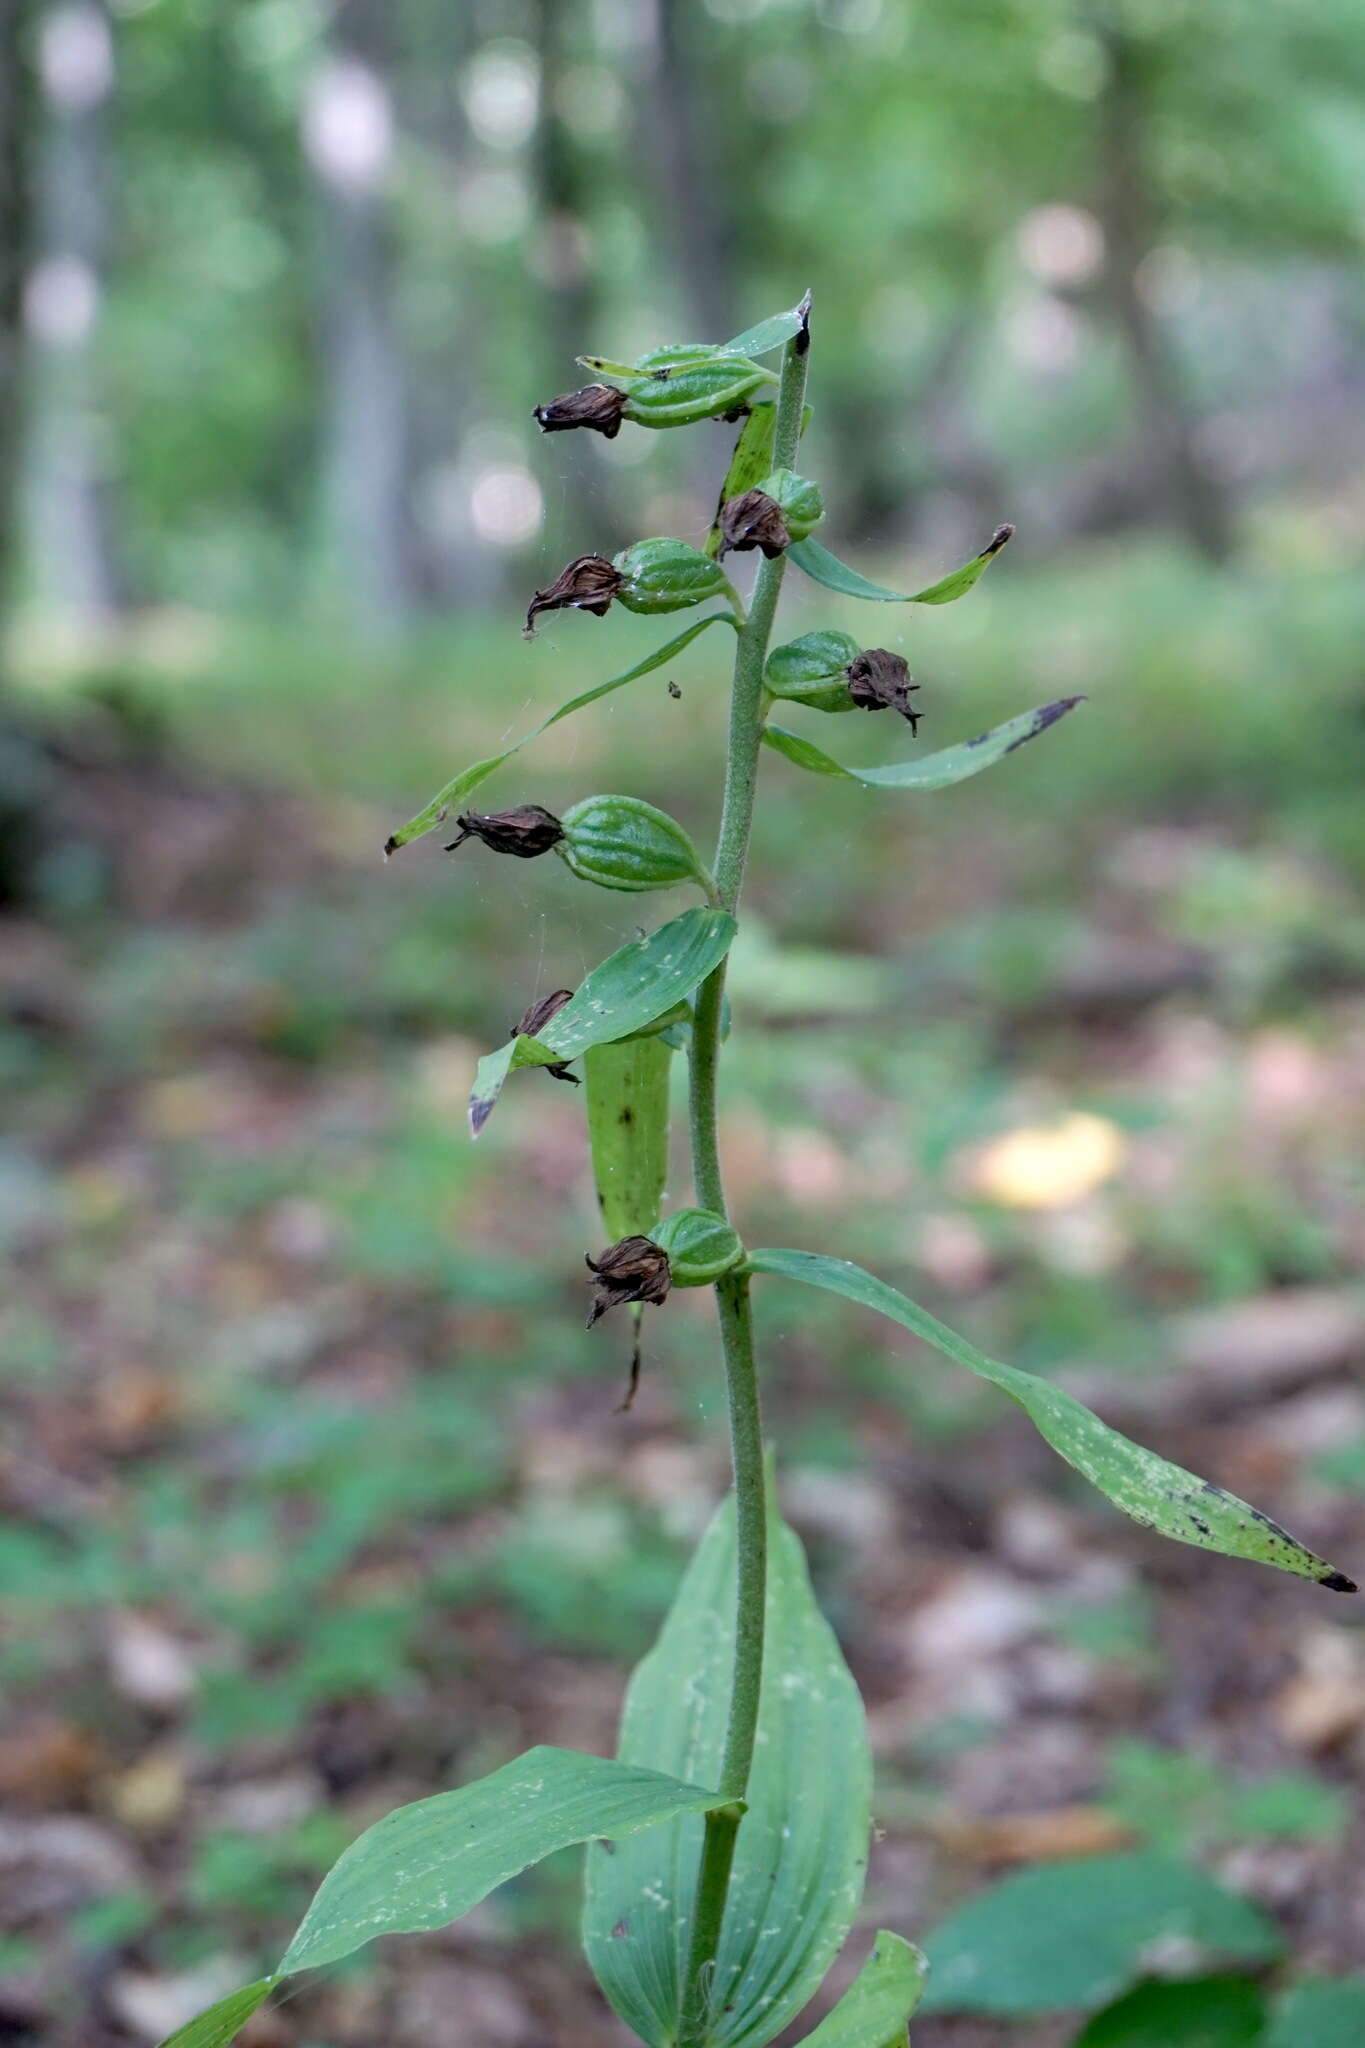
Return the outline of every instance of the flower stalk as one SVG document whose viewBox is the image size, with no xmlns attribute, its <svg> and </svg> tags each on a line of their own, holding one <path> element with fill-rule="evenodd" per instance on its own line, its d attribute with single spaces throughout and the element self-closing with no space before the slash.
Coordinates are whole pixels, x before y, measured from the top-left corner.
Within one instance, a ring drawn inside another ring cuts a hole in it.
<svg viewBox="0 0 1365 2048">
<path fill-rule="evenodd" d="M 723 1760 L 717 1787 L 732 1802 L 744 1801 L 752 1765 L 762 1680 L 767 1567 L 767 1509 L 760 1405 L 747 1275 L 729 1273 L 715 1285 L 726 1382 L 737 1520 L 737 1576 L 735 1654 Z M 738 634 L 733 674 L 722 819 L 713 870 L 721 907 L 733 916 L 739 903 L 751 832 L 764 710 L 764 668 L 786 564 L 781 552 L 760 563 L 747 619 Z M 710 2032 L 710 1989 L 720 1940 L 741 1809 L 734 1804 L 707 1814 L 684 1971 L 679 2048 L 699 2048 Z M 696 1200 L 721 1217 L 728 1216 L 718 1146 L 717 1085 L 725 980 L 724 960 L 703 983 L 696 1000 L 690 1058 L 690 1123 Z M 784 353 L 774 438 L 774 461 L 777 467 L 793 468 L 803 420 L 809 341 L 809 294 L 805 320 Z"/>
</svg>

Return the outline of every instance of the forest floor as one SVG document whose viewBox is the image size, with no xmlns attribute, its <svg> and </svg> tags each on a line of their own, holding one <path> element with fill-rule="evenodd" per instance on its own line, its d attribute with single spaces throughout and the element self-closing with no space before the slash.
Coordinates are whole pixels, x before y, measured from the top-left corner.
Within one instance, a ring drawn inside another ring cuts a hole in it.
<svg viewBox="0 0 1365 2048">
<path fill-rule="evenodd" d="M 1 1464 L 0 2039 L 27 2048 L 134 2048 L 272 1962 L 323 1870 L 368 1820 L 544 1740 L 609 1754 L 626 1670 L 649 1642 L 727 1470 L 705 1297 L 679 1297 L 650 1320 L 641 1398 L 623 1416 L 624 1333 L 582 1330 L 581 1253 L 598 1245 L 577 1097 L 522 1074 L 478 1149 L 462 1133 L 471 1066 L 535 994 L 574 978 L 633 927 L 639 907 L 468 849 L 452 864 L 430 843 L 381 866 L 387 795 L 413 799 L 481 745 L 477 715 L 403 682 L 384 706 L 347 696 L 322 730 L 301 687 L 271 713 L 262 686 L 172 706 L 150 686 L 134 743 L 127 702 L 109 689 L 39 851 L 38 899 L 0 919 L 0 1246 L 8 1440 Z M 1365 956 L 1358 793 L 1364 739 L 1351 637 L 1307 646 L 1295 716 L 1274 705 L 1282 659 L 1249 598 L 1186 634 L 1167 619 L 1168 676 L 1127 650 L 1137 704 L 1091 683 L 1090 730 L 1068 757 L 1068 725 L 955 800 L 902 809 L 768 767 L 726 1087 L 727 1169 L 749 1235 L 858 1257 L 996 1352 L 1081 1389 L 1111 1422 L 1268 1509 L 1348 1571 L 1365 1566 Z M 869 1706 L 877 1761 L 877 1845 L 844 1982 L 878 1925 L 918 1935 L 997 1875 L 1042 1861 L 1142 1844 L 1196 1860 L 1266 1907 L 1287 1936 L 1288 1975 L 1365 1968 L 1365 1633 L 1350 1604 L 1297 1580 L 1160 1543 L 1091 1496 L 996 1396 L 853 1311 L 762 1299 L 766 1399 L 785 1503 Z M 578 2048 L 622 2038 L 573 1949 L 575 1857 L 513 1884 L 459 1924 L 303 1986 L 242 2036 L 256 2048 Z M 506 789 L 547 803 L 616 775 L 699 825 L 714 769 L 714 708 L 639 765 L 626 708 Z M 1020 678 L 1012 614 L 954 655 L 989 672 L 965 713 L 925 693 L 944 740 L 1074 684 L 1087 651 L 1056 635 Z M 1078 2016 L 925 2018 L 914 2048 L 1063 2048 Z M 679 716 L 659 677 L 641 686 L 651 722 Z M 370 750 L 382 722 L 407 725 L 399 752 Z"/>
</svg>

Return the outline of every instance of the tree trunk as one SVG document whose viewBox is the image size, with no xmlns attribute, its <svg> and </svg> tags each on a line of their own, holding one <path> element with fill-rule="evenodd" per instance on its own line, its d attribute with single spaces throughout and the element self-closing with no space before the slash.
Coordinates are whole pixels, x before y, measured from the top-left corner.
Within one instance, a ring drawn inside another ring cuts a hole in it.
<svg viewBox="0 0 1365 2048">
<path fill-rule="evenodd" d="M 543 396 L 549 398 L 585 380 L 574 359 L 585 350 L 610 348 L 600 334 L 598 268 L 590 244 L 591 191 L 582 151 L 561 111 L 561 83 L 575 61 L 581 61 L 587 13 L 567 0 L 537 0 L 536 14 L 541 100 L 534 148 L 541 273 L 546 294 L 545 347 L 542 360 Z M 562 546 L 610 553 L 627 538 L 614 507 L 610 467 L 597 436 L 582 432 L 558 437 L 554 455 L 565 484 L 562 509 L 549 518 L 565 530 L 544 536 L 552 551 Z"/>
<path fill-rule="evenodd" d="M 377 638 L 393 637 L 405 620 L 409 595 L 405 543 L 407 462 L 403 373 L 390 315 L 393 256 L 386 196 L 393 149 L 393 117 L 389 80 L 388 9 L 382 0 L 334 0 L 325 59 L 312 82 L 304 117 L 305 147 L 320 193 L 323 349 L 326 385 L 321 471 L 325 566 L 330 587 L 366 632 Z"/>
<path fill-rule="evenodd" d="M 640 152 L 653 188 L 653 213 L 666 266 L 677 279 L 693 329 L 678 338 L 721 342 L 736 329 L 733 281 L 735 218 L 726 196 L 714 115 L 717 99 L 713 88 L 699 89 L 692 40 L 696 16 L 703 11 L 684 0 L 641 0 L 643 73 L 640 80 Z"/>
<path fill-rule="evenodd" d="M 480 430 L 486 342 L 478 293 L 473 289 L 471 252 L 458 206 L 445 208 L 439 242 L 424 244 L 423 255 L 440 279 L 442 313 L 434 334 L 427 319 L 420 349 L 406 364 L 408 442 L 413 453 L 409 488 L 422 509 L 413 523 L 411 573 L 419 602 L 445 608 L 496 601 L 505 577 L 505 552 L 477 532 L 470 504 L 470 441 Z M 444 0 L 425 0 L 409 8 L 400 87 L 405 113 L 404 127 L 427 163 L 429 184 L 446 195 L 460 195 L 472 173 L 474 149 L 460 88 L 477 36 L 471 11 Z"/>
<path fill-rule="evenodd" d="M 33 198 L 32 152 L 34 96 L 29 44 L 35 11 L 31 0 L 0 0 L 0 622 L 13 578 L 20 455 L 23 284 L 32 242 Z"/>
<path fill-rule="evenodd" d="M 108 262 L 111 173 L 110 118 L 114 81 L 114 38 L 106 0 L 61 0 L 42 11 L 38 24 L 38 77 L 43 113 L 37 171 L 36 259 L 26 278 L 25 315 L 32 376 L 31 425 L 27 463 L 33 579 L 40 598 L 78 627 L 98 628 L 113 616 L 119 599 L 98 384 L 97 336 Z"/>
<path fill-rule="evenodd" d="M 1141 287 L 1139 269 L 1158 241 L 1157 207 L 1146 160 L 1147 82 L 1142 51 L 1130 40 L 1118 34 L 1108 37 L 1109 75 L 1099 109 L 1101 214 L 1107 242 L 1107 289 L 1113 316 L 1128 348 L 1142 419 L 1143 436 L 1170 516 L 1205 558 L 1216 563 L 1228 559 L 1234 541 L 1226 496 L 1200 454 L 1175 365 Z"/>
</svg>

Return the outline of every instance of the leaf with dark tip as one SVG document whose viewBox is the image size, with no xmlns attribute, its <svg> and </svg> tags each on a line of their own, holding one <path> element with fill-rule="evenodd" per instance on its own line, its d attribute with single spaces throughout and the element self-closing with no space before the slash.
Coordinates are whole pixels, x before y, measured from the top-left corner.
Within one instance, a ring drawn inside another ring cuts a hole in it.
<svg viewBox="0 0 1365 2048">
<path fill-rule="evenodd" d="M 270 1992 L 281 1980 L 278 1975 L 271 1975 L 232 1992 L 179 2028 L 160 2044 L 160 2048 L 225 2048 L 263 2003 Z"/>
<path fill-rule="evenodd" d="M 920 1950 L 896 1934 L 883 1930 L 877 1934 L 872 1953 L 850 1986 L 824 2020 L 798 2044 L 798 2048 L 907 2048 L 907 2024 L 923 1994 L 928 1972 L 927 1959 Z"/>
<path fill-rule="evenodd" d="M 424 808 L 391 835 L 384 848 L 388 856 L 432 830 L 475 789 L 522 748 L 564 718 L 672 660 L 710 626 L 719 623 L 737 624 L 730 612 L 718 612 L 696 622 L 628 670 L 567 700 L 523 737 L 499 753 L 474 763 L 450 780 Z"/>
<path fill-rule="evenodd" d="M 544 1025 L 538 1038 L 516 1037 L 479 1061 L 469 1107 L 471 1133 L 477 1136 L 488 1119 L 509 1073 L 523 1067 L 559 1064 L 576 1059 L 591 1046 L 619 1040 L 643 1029 L 697 987 L 727 953 L 736 929 L 735 921 L 723 912 L 700 908 L 683 913 L 646 937 L 622 947 L 589 973 L 572 998 Z"/>
<path fill-rule="evenodd" d="M 787 550 L 788 558 L 813 580 L 844 595 L 870 601 L 939 604 L 949 603 L 969 592 L 1014 532 L 1012 527 L 1000 527 L 987 548 L 942 579 L 912 594 L 899 593 L 870 581 L 811 538 L 796 542 Z"/>
<path fill-rule="evenodd" d="M 765 1249 L 749 1253 L 749 1269 L 807 1283 L 872 1309 L 909 1330 L 954 1361 L 998 1387 L 1023 1409 L 1049 1445 L 1133 1520 L 1179 1542 L 1271 1566 L 1314 1581 L 1333 1591 L 1355 1592 L 1355 1584 L 1255 1508 L 1125 1438 L 1105 1424 L 1070 1393 L 1034 1375 L 991 1359 L 902 1293 L 852 1263 L 802 1251 Z"/>
<path fill-rule="evenodd" d="M 973 739 L 933 753 L 883 767 L 848 768 L 808 740 L 781 727 L 766 725 L 762 735 L 765 744 L 808 772 L 849 780 L 874 788 L 929 791 L 957 784 L 992 766 L 1048 729 L 1086 699 L 1078 696 L 1052 702 L 1011 719 Z"/>
</svg>

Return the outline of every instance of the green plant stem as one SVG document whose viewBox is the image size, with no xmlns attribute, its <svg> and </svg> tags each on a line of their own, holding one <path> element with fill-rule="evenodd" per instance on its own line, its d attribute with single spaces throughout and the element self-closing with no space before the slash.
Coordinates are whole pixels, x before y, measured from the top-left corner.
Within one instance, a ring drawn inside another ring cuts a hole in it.
<svg viewBox="0 0 1365 2048">
<path fill-rule="evenodd" d="M 747 1276 L 728 1275 L 715 1286 L 725 1370 L 736 1505 L 737 1585 L 734 1665 L 719 1789 L 735 1802 L 746 1795 L 755 1743 L 763 1664 L 767 1553 L 767 1516 L 760 1407 Z M 733 915 L 737 909 L 749 846 L 764 712 L 764 669 L 786 561 L 780 555 L 760 564 L 747 619 L 739 632 L 734 666 L 724 800 L 714 874 L 721 905 Z M 682 1984 L 682 2010 L 677 2048 L 700 2048 L 710 2034 L 711 1992 L 741 1811 L 735 1805 L 707 1815 Z M 726 972 L 723 962 L 704 983 L 695 1004 L 690 1065 L 690 1121 L 696 1196 L 700 1206 L 728 1215 L 719 1156 L 716 1088 Z M 774 467 L 793 467 L 803 418 L 808 338 L 804 331 L 789 344 L 784 357 L 775 426 Z"/>
</svg>

